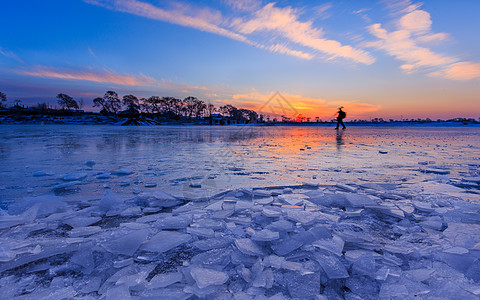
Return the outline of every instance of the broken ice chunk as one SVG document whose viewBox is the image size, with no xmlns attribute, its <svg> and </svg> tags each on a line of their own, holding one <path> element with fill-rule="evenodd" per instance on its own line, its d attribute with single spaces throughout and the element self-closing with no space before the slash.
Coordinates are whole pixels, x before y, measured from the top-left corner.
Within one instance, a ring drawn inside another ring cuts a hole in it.
<svg viewBox="0 0 480 300">
<path fill-rule="evenodd" d="M 274 209 L 274 207 L 264 207 L 262 211 L 262 213 L 264 216 L 272 218 L 281 216 L 282 214 L 283 213 L 279 210 Z"/>
<path fill-rule="evenodd" d="M 63 221 L 66 225 L 67 224 L 72 227 L 83 227 L 91 225 L 101 220 L 101 218 L 99 217 L 83 217 L 77 216 L 79 217 L 75 217 L 69 218 Z"/>
<path fill-rule="evenodd" d="M 317 299 L 316 296 L 320 294 L 320 290 L 321 286 L 320 281 L 320 274 L 316 273 L 303 275 L 297 272 L 290 272 L 285 274 L 285 278 L 289 294 L 291 298 L 298 299 Z"/>
<path fill-rule="evenodd" d="M 130 169 L 120 169 L 116 171 L 115 174 L 120 176 L 129 175 L 134 173 L 134 171 Z"/>
<path fill-rule="evenodd" d="M 202 289 L 212 285 L 221 285 L 227 281 L 229 277 L 227 273 L 205 268 L 195 267 L 191 269 L 190 273 L 196 283 L 198 287 Z"/>
<path fill-rule="evenodd" d="M 318 216 L 318 214 L 314 212 L 305 211 L 297 209 L 288 209 L 287 212 L 287 218 L 291 220 L 300 223 L 302 223 L 302 225 L 309 225 L 313 224 Z"/>
<path fill-rule="evenodd" d="M 122 181 L 118 184 L 121 186 L 129 186 L 131 181 L 129 180 L 131 179 L 126 179 Z"/>
<path fill-rule="evenodd" d="M 186 231 L 191 234 L 193 235 L 210 238 L 214 237 L 215 232 L 212 229 L 208 228 L 203 228 L 187 227 Z"/>
<path fill-rule="evenodd" d="M 232 239 L 229 237 L 218 237 L 216 238 L 206 239 L 197 241 L 193 243 L 194 246 L 204 251 L 213 249 L 218 248 L 223 248 L 228 246 L 232 243 Z"/>
<path fill-rule="evenodd" d="M 83 237 L 95 234 L 102 231 L 101 227 L 97 226 L 89 226 L 87 227 L 78 227 L 73 229 L 69 232 L 69 236 L 73 238 L 82 237 Z"/>
<path fill-rule="evenodd" d="M 310 182 L 311 181 L 307 182 L 303 182 L 302 184 L 304 187 L 311 188 L 317 188 L 319 187 L 319 183 L 315 182 Z"/>
<path fill-rule="evenodd" d="M 110 178 L 111 174 L 112 173 L 106 172 L 104 173 L 98 174 L 96 177 L 96 179 L 106 179 Z"/>
<path fill-rule="evenodd" d="M 253 201 L 257 204 L 262 205 L 268 205 L 272 203 L 273 203 L 274 199 L 273 197 L 270 197 L 266 198 L 256 199 Z"/>
<path fill-rule="evenodd" d="M 425 219 L 419 224 L 423 227 L 424 227 L 440 231 L 443 227 L 443 221 L 440 216 L 433 216 Z"/>
<path fill-rule="evenodd" d="M 63 191 L 68 190 L 75 187 L 77 185 L 82 183 L 79 181 L 71 181 L 66 183 L 55 185 L 56 186 L 52 187 L 52 191 L 56 192 L 60 192 Z"/>
<path fill-rule="evenodd" d="M 271 224 L 267 226 L 267 228 L 272 230 L 285 232 L 292 231 L 293 229 L 293 223 L 287 220 L 280 220 L 278 221 L 272 222 Z"/>
<path fill-rule="evenodd" d="M 170 273 L 158 274 L 153 277 L 150 281 L 147 286 L 150 289 L 164 288 L 177 282 L 180 282 L 183 278 L 183 274 L 180 272 L 172 272 Z"/>
<path fill-rule="evenodd" d="M 253 206 L 253 202 L 249 201 L 237 201 L 235 204 L 235 210 L 236 212 L 252 208 Z"/>
<path fill-rule="evenodd" d="M 337 183 L 336 186 L 337 187 L 341 189 L 346 190 L 346 191 L 355 193 L 357 190 L 357 188 L 353 187 L 352 186 L 340 183 Z"/>
<path fill-rule="evenodd" d="M 35 177 L 50 176 L 54 174 L 53 172 L 47 172 L 43 170 L 39 171 L 37 171 L 33 173 L 34 178 Z"/>
<path fill-rule="evenodd" d="M 480 225 L 474 224 L 452 223 L 448 223 L 448 227 L 443 231 L 443 235 L 454 245 L 466 248 L 473 248 L 476 244 L 480 243 Z"/>
<path fill-rule="evenodd" d="M 149 230 L 138 230 L 122 236 L 118 238 L 110 240 L 102 245 L 109 251 L 116 254 L 122 254 L 128 256 L 132 256 L 137 250 L 144 241 L 148 235 Z"/>
<path fill-rule="evenodd" d="M 327 251 L 341 257 L 344 245 L 344 241 L 338 236 L 334 235 L 333 238 L 329 239 L 322 239 L 315 241 L 312 245 L 317 248 Z"/>
<path fill-rule="evenodd" d="M 173 207 L 183 203 L 183 201 L 178 199 L 171 195 L 161 190 L 155 190 L 152 194 L 153 198 L 150 198 L 150 204 L 151 206 L 166 207 Z"/>
<path fill-rule="evenodd" d="M 253 256 L 263 256 L 265 255 L 265 251 L 257 244 L 250 239 L 246 238 L 241 238 L 243 239 L 239 239 L 235 240 L 235 244 L 236 246 L 242 253 Z"/>
<path fill-rule="evenodd" d="M 190 241 L 191 237 L 190 235 L 174 231 L 160 231 L 142 246 L 141 249 L 144 250 L 154 252 L 162 253 L 187 242 Z"/>
<path fill-rule="evenodd" d="M 271 247 L 272 249 L 277 255 L 282 256 L 286 255 L 291 252 L 301 247 L 304 243 L 302 240 L 296 238 L 296 235 L 291 235 L 293 236 L 286 237 L 279 241 L 274 243 Z"/>
<path fill-rule="evenodd" d="M 100 210 L 104 212 L 107 212 L 112 209 L 116 207 L 120 202 L 121 201 L 117 194 L 109 190 L 106 190 L 103 197 L 100 202 L 99 205 Z"/>
<path fill-rule="evenodd" d="M 153 224 L 158 228 L 163 229 L 180 229 L 185 228 L 191 224 L 192 220 L 192 216 L 190 215 L 181 215 L 179 216 L 168 216 L 159 220 Z"/>
<path fill-rule="evenodd" d="M 450 173 L 450 171 L 448 170 L 436 168 L 428 168 L 424 169 L 419 169 L 419 171 L 425 173 L 429 173 L 445 175 Z"/>
<path fill-rule="evenodd" d="M 271 241 L 279 239 L 279 233 L 267 229 L 263 229 L 265 230 L 255 231 L 252 236 L 252 240 L 257 241 Z"/>
<path fill-rule="evenodd" d="M 63 176 L 63 180 L 68 181 L 78 181 L 86 178 L 87 177 L 87 173 L 71 173 Z"/>
<path fill-rule="evenodd" d="M 372 254 L 368 255 L 363 255 L 361 256 L 353 262 L 352 268 L 352 272 L 355 274 L 364 275 L 374 278 L 376 269 L 375 266 L 375 260 Z"/>
<path fill-rule="evenodd" d="M 303 194 L 284 194 L 279 196 L 278 195 L 278 200 L 282 201 L 291 205 L 300 205 L 302 204 L 305 199 L 306 201 L 309 197 Z"/>
<path fill-rule="evenodd" d="M 320 265 L 327 275 L 328 279 L 334 279 L 345 278 L 349 277 L 347 270 L 346 270 L 344 265 L 340 262 L 340 260 L 333 256 L 329 256 L 318 254 L 315 255 L 317 261 Z"/>
<path fill-rule="evenodd" d="M 354 193 L 344 193 L 345 200 L 347 205 L 353 207 L 358 208 L 362 208 L 368 205 L 375 205 L 377 204 L 372 198 L 367 195 L 358 194 Z"/>
</svg>

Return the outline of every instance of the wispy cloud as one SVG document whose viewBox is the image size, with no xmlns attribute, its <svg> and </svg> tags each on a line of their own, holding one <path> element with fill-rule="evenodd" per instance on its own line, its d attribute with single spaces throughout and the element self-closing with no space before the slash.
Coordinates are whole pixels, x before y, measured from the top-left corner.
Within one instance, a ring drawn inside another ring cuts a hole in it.
<svg viewBox="0 0 480 300">
<path fill-rule="evenodd" d="M 314 55 L 300 51 L 296 50 L 293 50 L 289 48 L 285 45 L 279 44 L 275 44 L 268 47 L 268 50 L 279 53 L 286 54 L 298 57 L 304 59 L 310 60 L 315 57 L 314 56 Z"/>
<path fill-rule="evenodd" d="M 252 11 L 261 7 L 261 1 L 257 0 L 225 0 L 225 3 L 230 6 L 236 10 L 241 11 Z"/>
<path fill-rule="evenodd" d="M 376 60 L 366 51 L 347 45 L 342 45 L 339 41 L 325 38 L 322 30 L 314 27 L 312 21 L 303 22 L 299 20 L 299 13 L 291 7 L 279 8 L 273 2 L 263 6 L 261 1 L 251 0 L 243 0 L 237 1 L 225 0 L 225 3 L 235 10 L 245 13 L 245 18 L 230 18 L 225 16 L 219 11 L 205 7 L 198 7 L 183 3 L 169 2 L 168 7 L 158 6 L 137 0 L 82 0 L 85 2 L 112 10 L 128 13 L 143 17 L 187 27 L 219 35 L 252 45 L 259 48 L 308 60 L 317 57 L 325 57 L 329 60 L 337 58 L 346 58 L 358 63 L 371 64 Z M 301 47 L 309 47 L 322 55 L 309 54 L 301 49 L 291 49 L 286 47 L 282 40 L 286 39 Z M 268 31 L 271 35 L 266 43 L 264 39 L 252 39 L 257 31 Z M 328 4 L 317 8 L 320 17 L 325 17 L 332 5 Z M 279 44 L 284 45 L 279 48 Z"/>
<path fill-rule="evenodd" d="M 137 75 L 125 74 L 119 74 L 109 70 L 67 70 L 44 66 L 38 66 L 28 70 L 16 70 L 15 72 L 19 74 L 44 78 L 50 78 L 68 80 L 75 80 L 114 84 L 123 86 L 154 87 L 172 90 L 207 90 L 207 88 L 203 86 L 194 85 L 178 84 L 164 79 L 158 80 L 152 77 L 141 74 Z"/>
<path fill-rule="evenodd" d="M 104 7 L 113 10 L 132 14 L 143 17 L 179 25 L 181 26 L 194 28 L 199 30 L 216 34 L 247 43 L 252 43 L 244 36 L 221 27 L 219 25 L 222 21 L 221 13 L 206 9 L 194 9 L 185 4 L 177 4 L 173 7 L 169 9 L 164 9 L 145 2 L 134 0 L 84 0 L 84 2 Z"/>
<path fill-rule="evenodd" d="M 24 62 L 17 54 L 13 52 L 3 48 L 0 45 L 0 55 L 1 55 L 8 58 L 13 59 L 21 63 L 25 63 Z"/>
<path fill-rule="evenodd" d="M 97 58 L 97 56 L 93 50 L 89 47 L 88 46 L 88 51 L 92 57 L 93 56 L 95 58 Z"/>
<path fill-rule="evenodd" d="M 331 11 L 329 10 L 334 6 L 330 3 L 326 3 L 316 7 L 313 9 L 316 16 L 321 19 L 324 20 L 325 20 L 331 17 L 332 15 Z"/>
<path fill-rule="evenodd" d="M 431 15 L 426 11 L 418 9 L 421 4 L 415 4 L 410 1 L 404 0 L 387 1 L 390 9 L 396 13 L 404 13 L 395 22 L 396 30 L 389 31 L 384 28 L 382 24 L 378 23 L 368 26 L 369 32 L 379 40 L 366 43 L 366 47 L 373 47 L 384 51 L 398 60 L 404 63 L 400 67 L 403 72 L 409 74 L 421 71 L 427 72 L 430 76 L 434 76 L 457 80 L 469 80 L 479 77 L 477 68 L 478 64 L 470 62 L 462 62 L 456 57 L 435 52 L 428 46 L 448 39 L 448 33 L 434 33 L 431 28 L 432 24 Z"/>
<path fill-rule="evenodd" d="M 290 7 L 281 8 L 275 6 L 275 3 L 269 3 L 255 13 L 253 17 L 246 20 L 239 18 L 235 19 L 232 26 L 245 36 L 257 32 L 264 32 L 275 33 L 282 37 L 302 46 L 308 47 L 327 55 L 328 59 L 332 59 L 340 57 L 350 59 L 356 62 L 367 64 L 372 64 L 375 60 L 368 52 L 360 49 L 356 49 L 347 45 L 343 45 L 338 41 L 325 38 L 323 30 L 314 27 L 311 21 L 304 22 L 300 21 L 296 10 Z"/>
<path fill-rule="evenodd" d="M 157 84 L 157 82 L 154 78 L 143 75 L 126 75 L 118 74 L 108 70 L 95 71 L 85 70 L 64 70 L 56 68 L 43 66 L 39 66 L 29 70 L 18 70 L 17 73 L 31 76 L 47 78 L 52 78 L 70 80 L 80 80 L 103 83 L 111 83 L 120 85 L 137 86 L 151 86 Z"/>
</svg>

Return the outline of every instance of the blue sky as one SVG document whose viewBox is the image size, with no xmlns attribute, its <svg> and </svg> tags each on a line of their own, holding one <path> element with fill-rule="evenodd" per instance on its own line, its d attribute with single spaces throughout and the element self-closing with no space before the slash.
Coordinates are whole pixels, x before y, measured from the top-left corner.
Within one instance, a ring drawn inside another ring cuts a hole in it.
<svg viewBox="0 0 480 300">
<path fill-rule="evenodd" d="M 122 95 L 131 93 L 144 97 L 155 95 L 183 97 L 193 95 L 214 104 L 230 103 L 239 107 L 258 108 L 278 90 L 297 112 L 309 116 L 329 117 L 339 105 L 345 106 L 351 117 L 423 117 L 442 118 L 459 116 L 480 117 L 480 60 L 479 21 L 480 1 L 455 1 L 433 0 L 422 2 L 406 0 L 358 1 L 279 1 L 275 2 L 252 0 L 177 1 L 111 0 L 27 1 L 3 1 L 0 5 L 2 11 L 0 39 L 0 91 L 6 93 L 10 103 L 17 99 L 30 106 L 45 100 L 55 104 L 55 95 L 62 92 L 84 100 L 86 109 L 90 108 L 92 99 L 112 89 Z"/>
</svg>

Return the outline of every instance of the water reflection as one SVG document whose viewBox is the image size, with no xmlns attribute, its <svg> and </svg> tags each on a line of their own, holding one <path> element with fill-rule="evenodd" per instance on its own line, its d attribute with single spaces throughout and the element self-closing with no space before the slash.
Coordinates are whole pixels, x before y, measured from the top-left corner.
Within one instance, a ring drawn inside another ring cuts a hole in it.
<svg viewBox="0 0 480 300">
<path fill-rule="evenodd" d="M 62 174 L 81 171 L 88 173 L 87 181 L 100 191 L 105 183 L 94 179 L 99 172 L 114 172 L 121 168 L 131 169 L 140 182 L 155 182 L 160 187 L 170 187 L 179 190 L 186 185 L 185 191 L 193 194 L 208 193 L 212 190 L 228 188 L 296 184 L 313 180 L 323 183 L 340 180 L 376 180 L 381 181 L 405 179 L 409 181 L 417 181 L 428 175 L 417 172 L 420 162 L 436 161 L 451 168 L 451 174 L 469 171 L 469 165 L 478 164 L 478 155 L 480 140 L 473 138 L 478 136 L 478 129 L 414 128 L 348 128 L 348 133 L 342 130 L 334 131 L 332 127 L 290 127 L 286 126 L 262 127 L 258 126 L 194 127 L 146 127 L 130 128 L 107 126 L 0 126 L 0 175 L 3 181 L 0 186 L 13 187 L 24 181 L 26 186 L 44 186 L 47 192 L 52 184 L 58 184 Z M 33 172 L 42 171 L 52 171 L 56 176 L 33 177 Z M 86 160 L 93 160 L 97 163 L 93 169 L 84 169 Z M 190 189 L 190 181 L 199 182 L 205 191 L 195 188 Z M 123 179 L 112 176 L 112 188 Z M 389 154 L 378 155 L 380 147 Z M 16 193 L 14 189 L 6 188 L 7 192 Z M 135 185 L 133 178 L 130 189 Z M 392 156 L 396 160 L 393 167 Z"/>
<path fill-rule="evenodd" d="M 342 129 L 337 129 L 336 132 L 336 143 L 337 151 L 340 152 L 343 145 L 344 147 L 345 143 L 343 136 L 344 132 L 344 130 Z"/>
</svg>

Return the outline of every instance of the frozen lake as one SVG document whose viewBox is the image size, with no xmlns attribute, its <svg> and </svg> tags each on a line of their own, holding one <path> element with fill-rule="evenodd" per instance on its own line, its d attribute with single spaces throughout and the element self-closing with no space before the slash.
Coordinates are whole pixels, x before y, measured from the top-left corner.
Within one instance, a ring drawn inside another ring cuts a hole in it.
<svg viewBox="0 0 480 300">
<path fill-rule="evenodd" d="M 352 127 L 337 132 L 331 127 L 266 127 L 254 126 L 208 127 L 17 126 L 0 126 L 0 299 L 256 299 L 260 300 L 301 299 L 480 299 L 480 128 L 384 127 Z"/>
<path fill-rule="evenodd" d="M 344 131 L 336 131 L 331 127 L 261 127 L 257 126 L 217 127 L 131 127 L 97 126 L 0 126 L 1 191 L 3 199 L 15 200 L 27 195 L 39 195 L 49 192 L 54 186 L 66 182 L 62 179 L 66 174 L 79 173 L 87 174 L 78 186 L 83 194 L 103 194 L 104 185 L 108 184 L 111 189 L 127 193 L 136 190 L 146 190 L 145 184 L 150 184 L 172 192 L 208 196 L 226 190 L 242 187 L 256 187 L 297 185 L 307 181 L 323 184 L 355 182 L 414 183 L 432 177 L 432 173 L 425 173 L 420 170 L 433 168 L 442 169 L 453 179 L 468 175 L 478 169 L 480 148 L 480 128 L 382 127 L 351 127 Z M 132 173 L 127 175 L 116 175 L 117 170 L 128 169 Z M 111 173 L 110 178 L 97 179 L 98 174 Z"/>
</svg>

